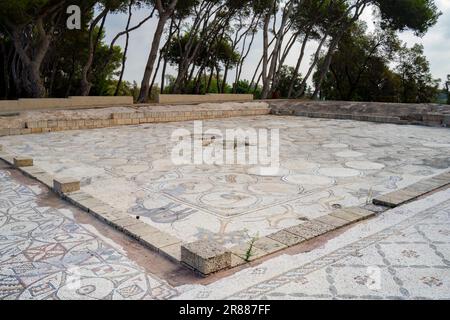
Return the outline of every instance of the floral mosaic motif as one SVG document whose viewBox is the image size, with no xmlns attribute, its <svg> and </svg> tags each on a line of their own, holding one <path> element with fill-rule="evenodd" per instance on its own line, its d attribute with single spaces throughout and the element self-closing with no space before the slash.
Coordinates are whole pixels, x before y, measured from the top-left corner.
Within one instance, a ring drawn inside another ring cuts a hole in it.
<svg viewBox="0 0 450 320">
<path fill-rule="evenodd" d="M 402 253 L 403 256 L 409 258 L 419 258 L 420 256 L 416 251 L 412 250 L 403 250 Z"/>
<path fill-rule="evenodd" d="M 63 206 L 65 212 L 56 209 L 39 206 L 40 197 L 48 197 L 46 188 L 38 192 L 38 188 L 31 188 L 15 181 L 7 170 L 0 170 L 0 252 L 0 299 L 168 299 L 177 295 L 177 291 L 155 276 L 149 274 L 119 251 L 99 238 L 90 227 L 89 230 L 72 219 L 68 213 L 71 208 L 67 205 Z"/>
<path fill-rule="evenodd" d="M 361 275 L 354 277 L 354 279 L 357 284 L 366 286 L 370 284 L 370 282 L 371 280 L 373 284 L 374 282 L 374 281 L 370 279 L 370 277 L 366 275 Z"/>
</svg>

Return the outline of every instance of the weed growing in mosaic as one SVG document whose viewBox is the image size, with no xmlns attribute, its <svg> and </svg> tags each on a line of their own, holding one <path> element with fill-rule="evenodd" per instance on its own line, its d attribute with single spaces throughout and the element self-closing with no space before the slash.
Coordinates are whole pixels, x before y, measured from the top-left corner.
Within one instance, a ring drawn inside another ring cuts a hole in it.
<svg viewBox="0 0 450 320">
<path fill-rule="evenodd" d="M 249 246 L 245 254 L 245 256 L 244 260 L 247 262 L 249 262 L 251 258 L 254 254 L 253 252 L 254 244 L 258 239 L 259 237 L 259 233 L 257 233 L 256 236 L 252 237 L 250 241 L 249 242 Z"/>
</svg>

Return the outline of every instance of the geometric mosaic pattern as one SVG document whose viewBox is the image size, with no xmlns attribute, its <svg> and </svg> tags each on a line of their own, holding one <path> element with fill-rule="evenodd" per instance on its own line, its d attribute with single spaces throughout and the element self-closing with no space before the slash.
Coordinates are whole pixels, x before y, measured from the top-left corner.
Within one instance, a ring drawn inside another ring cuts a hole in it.
<svg viewBox="0 0 450 320">
<path fill-rule="evenodd" d="M 116 249 L 98 238 L 95 234 L 73 220 L 65 211 L 39 205 L 39 198 L 44 191 L 38 191 L 15 181 L 7 170 L 0 170 L 0 299 L 168 299 L 178 293 L 165 282 L 147 273 Z"/>
<path fill-rule="evenodd" d="M 279 299 L 283 300 L 294 299 L 450 299 L 450 200 L 447 200 L 381 231 L 347 245 L 308 263 L 282 273 L 244 289 L 237 289 L 235 293 L 221 298 L 232 299 Z M 194 296 L 200 299 L 208 299 L 213 292 L 206 287 Z M 264 264 L 251 270 L 251 276 L 263 275 L 267 270 Z"/>
<path fill-rule="evenodd" d="M 227 247 L 246 242 L 250 236 L 264 236 L 325 214 L 339 207 L 358 206 L 381 194 L 385 194 L 443 172 L 450 167 L 450 137 L 448 129 L 325 119 L 314 119 L 285 116 L 251 116 L 203 121 L 204 129 L 268 128 L 280 129 L 280 176 L 271 177 L 249 174 L 255 165 L 191 165 L 177 166 L 170 160 L 175 142 L 171 141 L 173 130 L 184 128 L 193 131 L 192 121 L 147 124 L 96 129 L 87 131 L 79 130 L 0 138 L 0 142 L 8 152 L 32 157 L 37 166 L 54 176 L 68 176 L 81 180 L 81 190 L 119 210 L 140 217 L 142 221 L 186 242 L 207 239 L 215 240 Z"/>
</svg>

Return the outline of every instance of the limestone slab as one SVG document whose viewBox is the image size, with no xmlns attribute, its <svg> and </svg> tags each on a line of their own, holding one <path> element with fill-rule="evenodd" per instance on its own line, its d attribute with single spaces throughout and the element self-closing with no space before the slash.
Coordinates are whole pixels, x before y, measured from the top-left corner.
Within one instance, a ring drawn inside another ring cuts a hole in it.
<svg viewBox="0 0 450 320">
<path fill-rule="evenodd" d="M 141 241 L 148 246 L 156 250 L 160 250 L 162 248 L 172 245 L 181 243 L 181 241 L 177 238 L 168 234 L 169 233 L 162 232 L 155 228 L 148 225 L 146 226 L 149 227 L 142 231 L 140 238 Z M 129 227 L 133 228 L 134 226 Z"/>
<path fill-rule="evenodd" d="M 366 219 L 374 216 L 375 214 L 373 211 L 367 210 L 363 208 L 355 207 L 351 207 L 349 208 L 345 208 L 344 211 L 357 215 L 358 215 L 362 218 L 360 219 Z"/>
<path fill-rule="evenodd" d="M 319 231 L 307 228 L 301 225 L 297 225 L 297 226 L 290 227 L 284 230 L 286 231 L 294 234 L 300 237 L 306 239 L 304 240 L 309 240 L 316 237 L 320 236 L 322 233 Z"/>
<path fill-rule="evenodd" d="M 344 219 L 333 216 L 329 214 L 313 219 L 323 223 L 328 224 L 337 228 L 343 227 L 349 224 L 350 224 L 350 222 Z"/>
<path fill-rule="evenodd" d="M 14 161 L 14 166 L 17 167 L 26 167 L 33 166 L 33 159 L 28 157 L 16 157 L 12 160 Z"/>
<path fill-rule="evenodd" d="M 231 267 L 231 252 L 227 250 L 215 241 L 205 240 L 201 240 L 192 243 L 181 245 L 181 262 L 206 275 Z"/>
<path fill-rule="evenodd" d="M 274 240 L 279 242 L 289 247 L 292 246 L 296 245 L 304 241 L 305 241 L 305 239 L 301 237 L 283 230 L 280 231 L 272 234 L 268 236 L 267 237 Z"/>
<path fill-rule="evenodd" d="M 47 173 L 36 173 L 38 174 L 33 174 L 33 177 L 37 180 L 45 185 L 50 188 L 53 188 L 53 183 L 54 177 L 51 175 Z"/>
<path fill-rule="evenodd" d="M 113 222 L 114 226 L 121 230 L 125 228 L 139 223 L 139 220 L 136 219 L 131 217 L 126 217 L 124 218 L 123 218 L 116 220 Z"/>
<path fill-rule="evenodd" d="M 344 210 L 346 209 L 342 209 L 340 210 L 336 210 L 329 214 L 331 215 L 331 216 L 339 218 L 347 221 L 351 223 L 357 222 L 363 219 L 363 217 L 350 211 Z"/>
<path fill-rule="evenodd" d="M 232 253 L 231 256 L 231 268 L 232 268 L 243 265 L 247 263 L 244 259 Z"/>
<path fill-rule="evenodd" d="M 333 225 L 328 225 L 330 224 L 323 223 L 317 220 L 310 220 L 312 221 L 307 221 L 302 224 L 302 226 L 306 228 L 311 229 L 321 234 L 323 234 L 333 230 L 336 229 Z"/>
<path fill-rule="evenodd" d="M 54 190 L 58 193 L 69 193 L 77 191 L 81 190 L 80 189 L 80 181 L 76 179 L 67 177 L 63 178 L 58 178 L 53 180 L 53 184 Z"/>
<path fill-rule="evenodd" d="M 402 189 L 397 191 L 378 197 L 373 200 L 373 203 L 377 205 L 384 205 L 390 207 L 396 207 L 402 204 L 413 200 L 417 198 L 417 197 L 421 195 L 416 193 L 410 190 L 409 190 Z"/>
<path fill-rule="evenodd" d="M 160 252 L 168 258 L 174 261 L 179 262 L 181 261 L 181 247 L 182 243 L 178 243 L 170 245 L 160 248 L 159 251 Z"/>
<path fill-rule="evenodd" d="M 37 174 L 42 174 L 46 172 L 42 169 L 38 167 L 34 166 L 30 166 L 28 167 L 24 167 L 21 169 L 22 171 L 27 173 L 32 176 L 35 176 Z"/>
<path fill-rule="evenodd" d="M 231 248 L 230 250 L 232 254 L 236 255 L 241 258 L 245 261 L 248 262 L 253 261 L 266 255 L 267 255 L 267 253 L 261 249 L 257 248 L 249 243 L 245 243 L 238 245 Z"/>
<path fill-rule="evenodd" d="M 147 236 L 151 234 L 160 232 L 159 230 L 149 225 L 139 221 L 137 223 L 128 225 L 123 227 L 124 232 L 134 238 L 139 239 L 145 236 Z"/>
<path fill-rule="evenodd" d="M 275 240 L 268 237 L 264 237 L 260 238 L 254 242 L 254 247 L 259 249 L 263 251 L 267 254 L 275 253 L 276 252 L 284 249 L 287 248 L 287 245 Z"/>
</svg>

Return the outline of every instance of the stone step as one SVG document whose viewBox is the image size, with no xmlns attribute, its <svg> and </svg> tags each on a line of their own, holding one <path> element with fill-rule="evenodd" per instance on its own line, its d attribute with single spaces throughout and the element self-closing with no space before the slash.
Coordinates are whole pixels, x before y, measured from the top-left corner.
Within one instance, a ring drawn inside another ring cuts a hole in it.
<svg viewBox="0 0 450 320">
<path fill-rule="evenodd" d="M 422 180 L 407 187 L 384 195 L 382 195 L 373 199 L 373 204 L 393 208 L 401 205 L 415 200 L 421 196 L 446 186 L 446 185 L 450 185 L 450 172 L 445 172 L 434 177 Z"/>
</svg>

